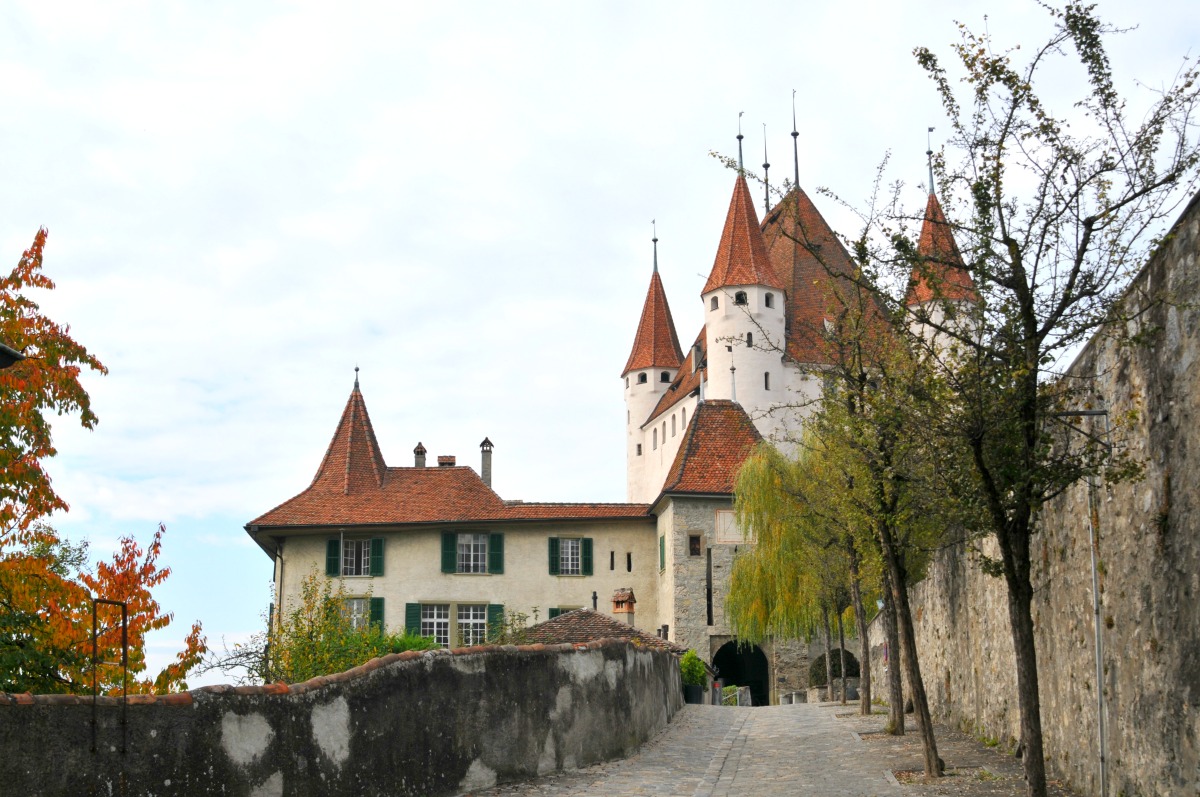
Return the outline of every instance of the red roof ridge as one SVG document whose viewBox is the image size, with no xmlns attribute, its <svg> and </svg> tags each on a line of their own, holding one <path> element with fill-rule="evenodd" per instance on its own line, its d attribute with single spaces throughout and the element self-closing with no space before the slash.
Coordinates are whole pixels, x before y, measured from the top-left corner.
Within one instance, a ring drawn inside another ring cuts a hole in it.
<svg viewBox="0 0 1200 797">
<path fill-rule="evenodd" d="M 631 353 L 621 376 L 625 376 L 629 371 L 644 368 L 678 368 L 683 359 L 669 306 L 659 273 L 656 269 L 652 275 Z"/>
<path fill-rule="evenodd" d="M 905 302 L 910 307 L 934 300 L 978 302 L 979 298 L 976 288 L 955 241 L 952 227 L 947 220 L 935 193 L 930 191 L 918 244 L 918 253 L 923 260 L 913 269 Z"/>
<path fill-rule="evenodd" d="M 382 487 L 388 470 L 384 462 L 357 379 L 324 457 L 309 487 L 340 485 L 342 492 L 348 496 L 353 490 L 371 485 L 377 488 Z"/>
<path fill-rule="evenodd" d="M 785 291 L 784 283 L 779 277 L 768 253 L 761 231 L 754 203 L 744 176 L 740 175 L 736 179 L 732 197 L 712 270 L 702 291 L 702 295 L 718 288 L 740 285 L 764 285 Z"/>
<path fill-rule="evenodd" d="M 763 438 L 746 412 L 738 403 L 728 400 L 706 400 L 698 405 L 681 443 L 663 486 L 662 493 L 732 494 L 738 469 Z"/>
<path fill-rule="evenodd" d="M 706 373 L 705 359 L 706 353 L 706 326 L 702 326 L 695 342 L 682 363 L 676 377 L 664 392 L 648 417 L 640 424 L 643 428 L 697 390 Z M 701 362 L 693 369 L 692 364 L 698 348 L 701 354 Z"/>
</svg>

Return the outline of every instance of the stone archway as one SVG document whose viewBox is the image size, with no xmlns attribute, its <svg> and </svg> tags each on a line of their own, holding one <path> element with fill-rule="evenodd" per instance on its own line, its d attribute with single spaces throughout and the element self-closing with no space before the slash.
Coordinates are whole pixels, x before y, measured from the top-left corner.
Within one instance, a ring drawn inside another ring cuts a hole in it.
<svg viewBox="0 0 1200 797">
<path fill-rule="evenodd" d="M 770 693 L 769 667 L 766 656 L 758 646 L 745 646 L 739 647 L 736 641 L 730 641 L 723 645 L 713 657 L 713 666 L 717 673 L 717 677 L 723 679 L 726 685 L 749 686 L 751 693 L 752 703 L 755 707 L 769 705 Z"/>
</svg>

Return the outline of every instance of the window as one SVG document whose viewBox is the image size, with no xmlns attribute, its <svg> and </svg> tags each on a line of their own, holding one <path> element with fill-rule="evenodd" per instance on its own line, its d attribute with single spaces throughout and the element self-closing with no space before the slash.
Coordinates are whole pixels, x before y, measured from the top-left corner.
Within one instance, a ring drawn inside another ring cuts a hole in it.
<svg viewBox="0 0 1200 797">
<path fill-rule="evenodd" d="M 735 305 L 739 305 L 743 306 L 748 303 L 747 294 L 743 291 L 739 291 L 735 293 L 734 300 Z"/>
<path fill-rule="evenodd" d="M 753 341 L 753 333 L 747 331 L 745 341 L 746 339 L 746 345 L 748 348 L 752 348 L 754 344 Z"/>
<path fill-rule="evenodd" d="M 652 432 L 652 450 L 656 450 L 658 446 L 658 436 L 657 427 Z"/>
<path fill-rule="evenodd" d="M 676 416 L 673 414 L 671 417 L 671 435 L 673 438 L 676 434 Z"/>
<path fill-rule="evenodd" d="M 638 378 L 637 380 L 638 384 L 643 384 L 647 383 L 648 379 L 647 374 L 643 372 L 638 374 Z"/>
<path fill-rule="evenodd" d="M 665 536 L 659 536 L 659 567 L 660 571 L 665 570 Z"/>
<path fill-rule="evenodd" d="M 361 576 L 382 576 L 384 572 L 384 538 L 365 539 L 361 538 L 346 539 L 341 537 L 327 539 L 326 575 L 330 577 Z"/>
<path fill-rule="evenodd" d="M 442 646 L 449 646 L 450 634 L 450 604 L 421 604 L 420 609 L 420 635 L 433 638 Z"/>
<path fill-rule="evenodd" d="M 593 576 L 593 542 L 591 538 L 565 538 L 551 537 L 548 542 L 549 564 L 549 574 L 564 576 Z"/>
<path fill-rule="evenodd" d="M 503 534 L 495 533 L 465 532 L 467 533 L 446 532 L 442 533 L 442 557 L 441 568 L 443 573 L 477 574 L 502 574 L 504 570 L 504 545 Z"/>
<path fill-rule="evenodd" d="M 610 571 L 615 571 L 615 551 L 610 551 Z"/>
<path fill-rule="evenodd" d="M 701 552 L 701 537 L 697 535 L 690 535 L 688 539 L 689 545 L 689 556 L 700 556 Z"/>
<path fill-rule="evenodd" d="M 632 572 L 632 553 L 627 551 L 626 556 L 626 564 L 627 572 Z"/>
<path fill-rule="evenodd" d="M 770 390 L 770 372 L 764 372 L 764 390 Z"/>
<path fill-rule="evenodd" d="M 669 371 L 662 371 L 660 374 L 660 382 L 665 383 L 669 383 L 671 380 Z"/>
<path fill-rule="evenodd" d="M 349 619 L 351 627 L 355 630 L 359 630 L 368 626 L 370 621 L 370 598 L 349 598 L 344 601 L 343 608 L 344 615 Z"/>
<path fill-rule="evenodd" d="M 457 628 L 459 645 L 466 647 L 483 644 L 487 638 L 487 605 L 459 605 L 457 612 Z"/>
<path fill-rule="evenodd" d="M 743 530 L 736 525 L 734 510 L 716 510 L 715 524 L 716 532 L 716 543 L 721 544 L 734 544 L 753 543 L 754 539 L 745 537 Z"/>
<path fill-rule="evenodd" d="M 636 444 L 636 455 L 638 456 L 642 456 L 642 444 L 638 443 L 640 444 Z"/>
<path fill-rule="evenodd" d="M 627 389 L 630 385 L 629 379 L 627 376 L 625 379 L 625 386 Z"/>
<path fill-rule="evenodd" d="M 710 301 L 710 306 L 711 310 L 717 310 L 719 306 L 718 298 L 717 296 L 713 296 Z"/>
<path fill-rule="evenodd" d="M 764 297 L 764 303 L 765 307 L 770 308 L 774 308 L 774 295 L 771 293 L 766 293 Z"/>
<path fill-rule="evenodd" d="M 686 416 L 687 412 L 686 407 L 681 409 L 681 428 L 685 430 L 687 425 Z"/>
</svg>

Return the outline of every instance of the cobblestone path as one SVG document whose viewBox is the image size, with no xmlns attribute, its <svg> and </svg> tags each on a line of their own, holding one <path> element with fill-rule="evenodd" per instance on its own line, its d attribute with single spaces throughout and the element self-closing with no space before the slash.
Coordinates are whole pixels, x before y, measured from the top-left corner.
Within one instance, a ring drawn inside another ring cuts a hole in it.
<svg viewBox="0 0 1200 797">
<path fill-rule="evenodd" d="M 630 758 L 474 793 L 475 797 L 526 797 L 592 795 L 669 795 L 673 797 L 754 797 L 758 795 L 812 795 L 822 797 L 867 797 L 902 794 L 901 789 L 889 775 L 888 764 L 843 721 L 836 719 L 832 710 L 815 705 L 800 704 L 752 709 L 686 705 L 667 729 Z"/>
</svg>

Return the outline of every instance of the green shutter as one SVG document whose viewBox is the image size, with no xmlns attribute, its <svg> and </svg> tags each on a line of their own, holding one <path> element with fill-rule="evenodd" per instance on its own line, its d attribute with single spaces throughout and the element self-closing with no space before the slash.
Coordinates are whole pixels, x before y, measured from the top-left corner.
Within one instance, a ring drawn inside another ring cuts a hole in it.
<svg viewBox="0 0 1200 797">
<path fill-rule="evenodd" d="M 489 604 L 487 607 L 487 613 L 488 639 L 492 639 L 501 635 L 504 631 L 505 618 L 504 613 L 504 606 L 497 604 Z"/>
<path fill-rule="evenodd" d="M 410 634 L 419 634 L 421 625 L 421 607 L 419 603 L 406 603 L 405 608 L 405 631 Z"/>
<path fill-rule="evenodd" d="M 457 572 L 457 535 L 453 532 L 443 532 L 442 537 L 442 556 L 441 569 L 443 573 L 453 573 Z"/>
<path fill-rule="evenodd" d="M 582 575 L 589 576 L 593 575 L 593 542 L 591 538 L 582 538 L 581 543 L 581 567 Z"/>
<path fill-rule="evenodd" d="M 503 574 L 504 570 L 504 535 L 500 533 L 489 534 L 488 549 L 488 573 L 493 574 Z"/>
<path fill-rule="evenodd" d="M 374 630 L 381 632 L 384 630 L 384 598 L 380 597 L 371 597 L 369 603 L 369 613 L 370 624 Z"/>
<path fill-rule="evenodd" d="M 665 536 L 659 536 L 659 549 L 660 571 L 665 569 Z"/>
<path fill-rule="evenodd" d="M 372 538 L 370 542 L 370 576 L 380 576 L 384 575 L 384 538 Z"/>
<path fill-rule="evenodd" d="M 559 575 L 560 571 L 560 563 L 559 540 L 556 536 L 549 538 L 549 575 Z"/>
<path fill-rule="evenodd" d="M 326 575 L 330 577 L 336 577 L 340 575 L 341 564 L 340 561 L 340 540 L 337 538 L 332 538 L 327 541 Z"/>
<path fill-rule="evenodd" d="M 562 609 L 555 607 L 553 607 L 548 609 L 548 615 L 549 619 L 553 619 L 557 617 L 562 614 Z"/>
</svg>

